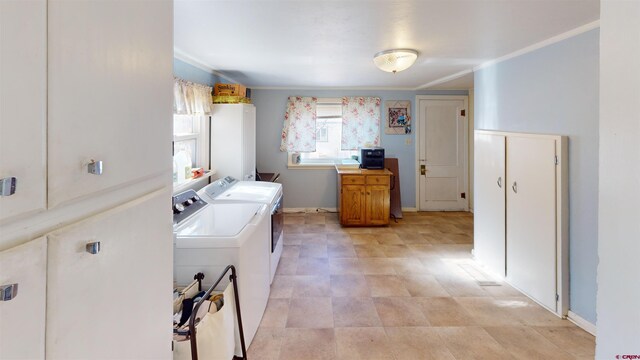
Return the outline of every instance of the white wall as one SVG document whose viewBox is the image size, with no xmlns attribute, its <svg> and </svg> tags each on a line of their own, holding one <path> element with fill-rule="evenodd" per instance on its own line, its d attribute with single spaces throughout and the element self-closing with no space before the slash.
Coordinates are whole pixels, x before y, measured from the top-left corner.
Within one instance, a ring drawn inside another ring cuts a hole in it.
<svg viewBox="0 0 640 360">
<path fill-rule="evenodd" d="M 640 1 L 601 1 L 600 74 L 600 151 L 598 279 L 596 359 L 614 359 L 618 355 L 640 355 L 640 113 L 637 108 L 640 100 Z"/>
<path fill-rule="evenodd" d="M 599 31 L 595 29 L 534 51 L 482 69 L 475 73 L 474 112 L 476 129 L 569 135 L 569 156 L 570 296 L 570 310 L 592 324 L 596 323 L 596 272 L 597 268 L 598 162 Z"/>
</svg>

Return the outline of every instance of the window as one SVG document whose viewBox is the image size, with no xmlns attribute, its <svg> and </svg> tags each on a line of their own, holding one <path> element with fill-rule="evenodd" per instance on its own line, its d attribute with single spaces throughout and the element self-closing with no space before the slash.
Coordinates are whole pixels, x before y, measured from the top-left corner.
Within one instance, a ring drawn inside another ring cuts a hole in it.
<svg viewBox="0 0 640 360">
<path fill-rule="evenodd" d="M 316 152 L 289 153 L 289 165 L 310 166 L 314 166 L 333 165 L 334 163 L 349 159 L 354 155 L 357 155 L 357 151 L 347 151 L 341 150 L 342 130 L 342 105 L 340 99 L 325 99 L 319 98 L 316 107 Z"/>
<path fill-rule="evenodd" d="M 185 152 L 191 160 L 191 168 L 202 168 L 206 170 L 209 168 L 208 143 L 207 139 L 209 115 L 182 115 L 174 114 L 173 123 L 174 123 L 173 142 L 173 154 L 175 160 L 175 155 L 181 152 Z M 178 182 L 179 178 L 175 177 L 173 182 Z"/>
<path fill-rule="evenodd" d="M 192 177 L 191 168 L 202 168 L 208 171 L 209 163 L 208 141 L 209 122 L 211 111 L 211 87 L 183 80 L 178 78 L 174 78 L 174 106 L 173 129 L 173 154 L 174 166 L 173 177 L 174 185 L 185 182 Z"/>
</svg>

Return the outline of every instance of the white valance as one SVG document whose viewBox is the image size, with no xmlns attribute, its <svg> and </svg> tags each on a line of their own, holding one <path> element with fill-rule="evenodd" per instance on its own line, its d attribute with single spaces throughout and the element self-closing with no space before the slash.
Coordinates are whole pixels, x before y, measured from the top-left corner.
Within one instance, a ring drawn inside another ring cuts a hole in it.
<svg viewBox="0 0 640 360">
<path fill-rule="evenodd" d="M 174 114 L 201 115 L 210 115 L 212 108 L 212 99 L 211 95 L 213 88 L 209 86 L 191 82 L 177 78 L 174 78 Z"/>
</svg>

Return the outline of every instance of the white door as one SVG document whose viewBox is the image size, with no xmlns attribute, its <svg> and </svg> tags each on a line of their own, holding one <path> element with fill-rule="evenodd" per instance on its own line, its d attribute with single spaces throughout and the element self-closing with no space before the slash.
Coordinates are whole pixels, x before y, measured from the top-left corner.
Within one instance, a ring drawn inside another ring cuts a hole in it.
<svg viewBox="0 0 640 360">
<path fill-rule="evenodd" d="M 555 163 L 556 141 L 552 139 L 510 136 L 507 139 L 507 276 L 509 282 L 532 298 L 556 312 L 556 167 Z"/>
<path fill-rule="evenodd" d="M 430 99 L 419 99 L 418 105 L 419 119 L 419 151 L 418 158 L 419 186 L 419 210 L 434 211 L 442 210 L 457 211 L 468 211 L 467 186 L 467 150 L 466 141 L 467 137 L 466 104 L 466 97 L 436 99 L 434 96 Z"/>
<path fill-rule="evenodd" d="M 10 195 L 8 189 L 5 196 L 0 196 L 0 221 L 40 210 L 45 209 L 46 169 L 46 143 L 47 39 L 47 5 L 45 0 L 33 0 L 31 1 L 0 1 L 0 179 L 7 179 L 5 183 L 10 188 L 11 178 L 15 178 L 15 193 Z"/>
<path fill-rule="evenodd" d="M 161 176 L 170 183 L 172 124 L 173 82 L 172 74 L 173 48 L 173 6 L 171 1 L 79 1 L 49 0 L 48 5 L 48 95 L 48 124 L 49 128 L 48 149 L 49 173 L 48 184 L 49 208 L 103 191 Z M 102 161 L 103 171 L 101 176 L 88 173 L 88 165 L 92 160 Z"/>
<path fill-rule="evenodd" d="M 474 254 L 477 260 L 494 273 L 502 277 L 505 277 L 505 263 L 506 251 L 505 247 L 506 237 L 505 231 L 506 221 L 505 215 L 506 209 L 505 199 L 506 195 L 505 190 L 506 185 L 505 172 L 505 136 L 476 133 L 474 142 L 475 156 L 474 165 L 475 169 L 474 180 L 475 187 L 474 216 Z"/>
<path fill-rule="evenodd" d="M 46 241 L 43 237 L 22 245 L 0 252 L 0 286 L 4 287 L 17 284 L 17 291 L 11 299 L 6 295 L 0 298 L 0 359 L 44 359 L 45 349 L 46 272 L 47 262 L 47 252 Z"/>
<path fill-rule="evenodd" d="M 130 203 L 49 235 L 49 251 L 47 293 L 46 352 L 49 359 L 163 359 L 170 358 L 172 299 L 169 294 L 172 288 L 172 225 L 169 192 Z M 87 245 L 100 242 L 99 252 L 93 254 L 88 251 Z"/>
</svg>

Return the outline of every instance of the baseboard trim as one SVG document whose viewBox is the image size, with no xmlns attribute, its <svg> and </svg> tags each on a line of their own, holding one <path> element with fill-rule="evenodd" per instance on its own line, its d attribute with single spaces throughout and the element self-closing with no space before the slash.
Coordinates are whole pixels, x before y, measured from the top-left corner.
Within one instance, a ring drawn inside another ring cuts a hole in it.
<svg viewBox="0 0 640 360">
<path fill-rule="evenodd" d="M 418 212 L 417 208 L 413 207 L 403 207 L 402 210 L 404 212 Z"/>
<path fill-rule="evenodd" d="M 321 208 L 284 208 L 284 212 L 287 213 L 333 213 L 337 212 L 337 208 L 325 208 L 319 207 Z"/>
<path fill-rule="evenodd" d="M 595 324 L 593 324 L 571 311 L 568 311 L 567 318 L 570 321 L 576 325 L 594 336 L 596 336 L 597 329 Z"/>
</svg>

